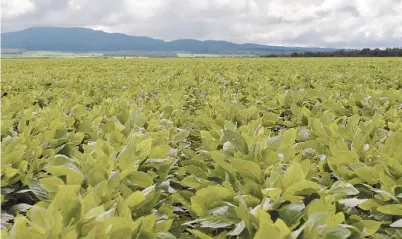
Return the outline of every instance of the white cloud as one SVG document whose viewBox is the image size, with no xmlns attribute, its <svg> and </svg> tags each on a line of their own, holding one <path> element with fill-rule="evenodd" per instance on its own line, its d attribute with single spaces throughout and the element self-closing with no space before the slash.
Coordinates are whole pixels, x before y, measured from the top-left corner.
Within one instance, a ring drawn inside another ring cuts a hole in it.
<svg viewBox="0 0 402 239">
<path fill-rule="evenodd" d="M 81 6 L 80 1 L 72 0 L 68 2 L 68 5 L 70 9 L 76 10 L 80 10 L 81 8 Z"/>
<path fill-rule="evenodd" d="M 1 12 L 2 20 L 8 20 L 8 19 L 12 20 L 12 19 L 24 14 L 31 12 L 35 10 L 35 4 L 30 0 L 2 0 L 1 5 Z"/>
<path fill-rule="evenodd" d="M 68 1 L 50 0 L 2 0 L 2 31 L 18 30 L 33 26 L 74 26 L 89 27 L 110 32 L 120 32 L 132 35 L 148 36 L 168 40 L 183 38 L 226 40 L 242 43 L 249 42 L 264 44 L 339 47 L 402 47 L 402 0 L 384 0 L 380 2 L 373 0 L 216 0 L 116 0 L 72 0 Z"/>
<path fill-rule="evenodd" d="M 124 6 L 126 10 L 134 16 L 138 18 L 148 19 L 149 18 L 154 17 L 158 10 L 163 4 L 163 0 L 143 1 L 139 1 L 125 0 L 124 2 Z"/>
</svg>

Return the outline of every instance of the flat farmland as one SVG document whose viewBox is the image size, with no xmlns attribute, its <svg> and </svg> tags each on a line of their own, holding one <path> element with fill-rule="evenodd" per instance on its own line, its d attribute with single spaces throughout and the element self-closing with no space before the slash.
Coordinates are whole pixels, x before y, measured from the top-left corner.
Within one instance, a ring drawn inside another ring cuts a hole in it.
<svg viewBox="0 0 402 239">
<path fill-rule="evenodd" d="M 2 238 L 64 238 L 183 238 L 219 239 L 230 238 L 318 238 L 402 238 L 402 60 L 397 58 L 290 58 L 264 59 L 218 58 L 209 59 L 6 59 L 1 61 L 1 213 Z"/>
</svg>

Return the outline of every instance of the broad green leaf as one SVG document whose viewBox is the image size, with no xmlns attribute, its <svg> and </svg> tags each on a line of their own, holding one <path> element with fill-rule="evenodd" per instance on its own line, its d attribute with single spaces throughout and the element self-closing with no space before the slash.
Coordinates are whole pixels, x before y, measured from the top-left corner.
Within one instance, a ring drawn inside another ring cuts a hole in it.
<svg viewBox="0 0 402 239">
<path fill-rule="evenodd" d="M 382 205 L 380 204 L 374 199 L 368 199 L 363 202 L 362 202 L 357 206 L 360 208 L 364 210 L 369 211 L 369 210 L 371 211 L 376 209 L 380 206 Z"/>
<path fill-rule="evenodd" d="M 229 174 L 234 177 L 236 173 L 235 169 L 234 169 L 230 163 L 226 162 L 227 157 L 223 152 L 219 151 L 211 151 L 210 154 L 211 154 L 211 158 L 221 167 Z"/>
<path fill-rule="evenodd" d="M 281 233 L 279 229 L 273 225 L 268 224 L 264 223 L 260 223 L 259 228 L 253 238 L 256 239 L 265 239 L 269 235 L 270 238 L 281 238 Z"/>
<path fill-rule="evenodd" d="M 351 232 L 347 229 L 339 226 L 332 229 L 326 234 L 325 238 L 328 239 L 344 239 L 348 238 L 351 234 Z"/>
<path fill-rule="evenodd" d="M 59 166 L 51 166 L 47 168 L 45 170 L 55 176 L 60 176 L 64 175 L 67 176 L 67 185 L 81 185 L 82 181 L 84 180 L 84 176 L 83 176 L 81 171 L 75 165 L 71 163 L 67 163 L 67 164 Z"/>
<path fill-rule="evenodd" d="M 169 231 L 173 222 L 173 219 L 167 219 L 169 220 L 162 221 L 158 221 L 155 226 L 155 231 L 159 232 L 161 231 L 165 231 L 165 232 Z"/>
<path fill-rule="evenodd" d="M 355 171 L 359 178 L 360 178 L 369 184 L 374 184 L 378 183 L 379 179 L 379 177 L 378 173 L 375 168 L 369 167 L 362 167 L 355 170 Z"/>
<path fill-rule="evenodd" d="M 277 219 L 274 224 L 276 228 L 278 228 L 280 232 L 281 236 L 279 237 L 284 238 L 290 235 L 291 229 L 287 226 L 285 222 L 280 219 Z"/>
<path fill-rule="evenodd" d="M 161 159 L 166 158 L 170 150 L 170 146 L 168 145 L 157 145 L 159 146 L 152 147 L 151 152 L 149 154 L 149 158 Z"/>
<path fill-rule="evenodd" d="M 152 214 L 145 216 L 142 221 L 141 228 L 141 230 L 146 231 L 153 231 L 154 227 L 155 227 L 156 219 L 156 215 Z"/>
<path fill-rule="evenodd" d="M 306 180 L 301 180 L 303 181 L 299 181 L 286 188 L 283 195 L 284 197 L 290 195 L 288 196 L 293 196 L 294 193 L 305 190 L 306 189 L 319 189 L 320 187 L 320 185 L 314 182 Z"/>
<path fill-rule="evenodd" d="M 304 180 L 305 179 L 305 175 L 301 166 L 299 163 L 292 163 L 287 169 L 285 173 L 281 179 L 281 188 L 284 190 L 296 183 Z"/>
<path fill-rule="evenodd" d="M 78 201 L 78 192 L 80 188 L 80 185 L 59 185 L 59 190 L 56 194 L 51 203 L 55 208 L 60 209 L 62 213 L 67 213 L 67 212 L 74 203 Z"/>
<path fill-rule="evenodd" d="M 297 133 L 297 130 L 295 129 L 288 129 L 281 137 L 280 148 L 278 149 L 282 150 L 289 147 L 293 145 L 295 141 Z"/>
<path fill-rule="evenodd" d="M 247 205 L 243 199 L 241 198 L 239 198 L 239 205 L 236 209 L 236 213 L 239 218 L 244 221 L 245 225 L 246 228 L 248 232 L 248 236 L 251 237 L 253 236 L 252 221 L 251 214 L 248 209 Z"/>
<path fill-rule="evenodd" d="M 209 150 L 211 151 L 216 150 L 218 146 L 220 143 L 219 141 L 213 138 L 209 131 L 201 130 L 203 131 L 200 131 L 201 136 L 202 140 L 202 145 L 205 150 Z"/>
<path fill-rule="evenodd" d="M 127 205 L 132 208 L 137 206 L 144 201 L 146 197 L 139 191 L 135 191 L 137 192 L 133 192 L 126 200 Z"/>
<path fill-rule="evenodd" d="M 236 170 L 244 177 L 252 178 L 258 182 L 261 182 L 262 177 L 263 173 L 260 167 L 260 165 L 252 161 L 245 160 L 239 159 L 232 159 L 231 162 L 232 167 Z"/>
<path fill-rule="evenodd" d="M 36 197 L 41 200 L 48 200 L 48 193 L 42 184 L 41 184 L 37 181 L 30 178 L 28 180 L 28 186 L 29 188 Z"/>
<path fill-rule="evenodd" d="M 310 203 L 307 207 L 307 215 L 310 216 L 315 213 L 324 212 L 328 213 L 331 215 L 335 214 L 336 209 L 335 206 L 335 200 L 333 196 L 332 195 L 328 195 L 319 199 L 316 199 L 311 202 Z"/>
<path fill-rule="evenodd" d="M 364 229 L 363 229 L 365 233 L 363 234 L 366 236 L 370 236 L 376 233 L 380 228 L 382 223 L 377 221 L 369 220 L 362 220 L 360 223 L 362 224 Z"/>
<path fill-rule="evenodd" d="M 144 160 L 150 153 L 152 148 L 152 138 L 149 138 L 144 140 L 139 143 L 138 142 L 137 148 L 137 152 L 139 152 L 139 154 L 138 156 L 140 160 Z"/>
<path fill-rule="evenodd" d="M 391 204 L 389 205 L 381 206 L 377 208 L 378 211 L 385 214 L 394 215 L 402 216 L 402 204 Z"/>
<path fill-rule="evenodd" d="M 201 228 L 216 228 L 214 229 L 221 228 L 226 228 L 232 225 L 233 224 L 225 221 L 216 221 L 206 220 L 201 222 L 200 225 Z"/>
<path fill-rule="evenodd" d="M 192 234 L 198 238 L 203 239 L 211 239 L 213 238 L 204 233 L 194 229 L 185 229 L 188 231 Z"/>
<path fill-rule="evenodd" d="M 41 231 L 38 227 L 28 228 L 27 223 L 28 225 L 28 220 L 25 218 L 21 216 L 22 217 L 16 217 L 16 218 L 12 227 L 8 235 L 12 238 L 21 238 L 40 239 L 46 237 L 46 231 L 42 229 Z"/>
<path fill-rule="evenodd" d="M 290 204 L 283 207 L 279 210 L 279 217 L 285 222 L 287 226 L 292 227 L 294 227 L 298 225 L 299 223 L 299 221 L 303 214 L 303 211 L 305 207 L 304 203 L 301 201 L 302 202 L 294 203 Z"/>
<path fill-rule="evenodd" d="M 201 189 L 197 191 L 195 196 L 191 197 L 191 206 L 195 213 L 200 216 L 204 216 L 207 212 L 210 208 L 211 209 L 213 204 L 215 203 L 227 201 L 232 201 L 234 196 L 235 196 L 234 192 L 224 187 L 218 186 L 208 186 L 208 187 Z"/>
<path fill-rule="evenodd" d="M 125 146 L 121 152 L 119 154 L 117 158 L 118 164 L 120 168 L 121 171 L 126 170 L 129 168 L 133 168 L 136 164 L 137 163 L 135 155 L 135 150 L 130 146 Z"/>
<path fill-rule="evenodd" d="M 329 191 L 331 193 L 339 196 L 343 196 L 348 195 L 346 196 L 355 195 L 359 193 L 359 192 L 352 184 L 340 181 L 336 181 L 332 186 Z"/>
<path fill-rule="evenodd" d="M 40 184 L 49 192 L 57 192 L 60 185 L 65 185 L 65 183 L 60 178 L 56 177 L 52 176 L 54 177 L 50 177 L 39 179 Z"/>
<path fill-rule="evenodd" d="M 190 132 L 186 130 L 183 130 L 178 133 L 172 136 L 172 140 L 175 141 L 181 141 L 185 139 L 189 136 Z"/>
<path fill-rule="evenodd" d="M 225 130 L 224 133 L 225 139 L 231 143 L 237 149 L 244 154 L 248 154 L 248 147 L 247 143 L 242 136 L 235 132 L 231 130 Z"/>
<path fill-rule="evenodd" d="M 135 171 L 135 172 L 130 173 L 128 177 L 129 181 L 134 185 L 137 185 L 141 187 L 141 188 L 145 188 L 151 186 L 153 183 L 153 181 L 151 177 L 147 174 L 143 172 L 139 171 Z"/>
</svg>

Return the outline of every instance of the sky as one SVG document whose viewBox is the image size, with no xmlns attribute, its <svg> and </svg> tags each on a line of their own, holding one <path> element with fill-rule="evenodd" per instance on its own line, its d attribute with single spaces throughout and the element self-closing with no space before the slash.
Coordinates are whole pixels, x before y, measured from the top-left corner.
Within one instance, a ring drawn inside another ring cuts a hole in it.
<svg viewBox="0 0 402 239">
<path fill-rule="evenodd" d="M 349 48 L 369 48 L 402 47 L 402 0 L 1 0 L 1 32 L 15 31 L 37 26 L 64 26 L 84 27 L 111 32 L 118 32 L 138 36 L 147 36 L 169 41 L 177 39 L 224 40 L 240 43 L 254 43 L 270 45 L 330 47 Z"/>
</svg>

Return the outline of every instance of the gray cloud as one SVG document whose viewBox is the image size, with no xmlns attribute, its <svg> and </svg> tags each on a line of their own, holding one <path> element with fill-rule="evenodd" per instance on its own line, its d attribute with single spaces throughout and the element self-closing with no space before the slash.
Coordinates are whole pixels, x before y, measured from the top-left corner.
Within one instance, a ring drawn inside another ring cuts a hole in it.
<svg viewBox="0 0 402 239">
<path fill-rule="evenodd" d="M 2 0 L 1 6 L 2 20 L 2 32 L 18 30 L 34 26 L 77 26 L 94 28 L 110 32 L 120 32 L 132 35 L 142 35 L 167 40 L 183 38 L 226 40 L 242 43 L 248 42 L 276 45 L 323 46 L 328 47 L 402 47 L 402 0 L 384 0 L 380 2 L 375 0 L 306 0 L 302 1 L 292 0 L 149 0 L 145 1 L 139 0 L 71 0 L 67 1 L 51 0 Z"/>
</svg>

